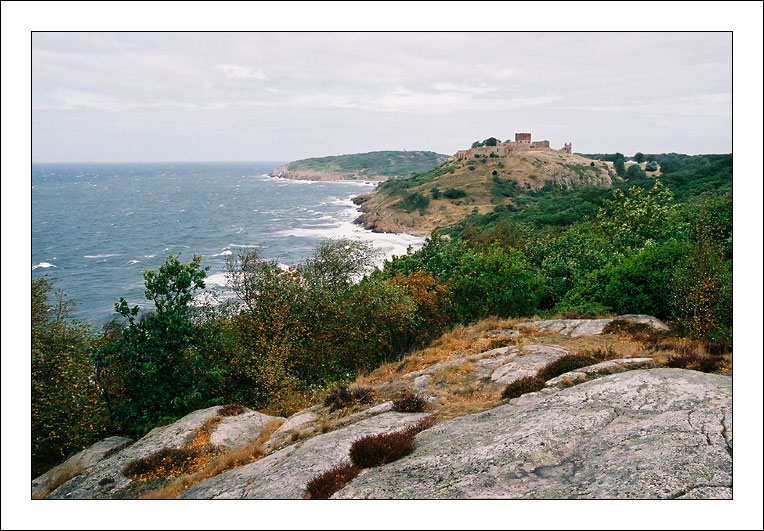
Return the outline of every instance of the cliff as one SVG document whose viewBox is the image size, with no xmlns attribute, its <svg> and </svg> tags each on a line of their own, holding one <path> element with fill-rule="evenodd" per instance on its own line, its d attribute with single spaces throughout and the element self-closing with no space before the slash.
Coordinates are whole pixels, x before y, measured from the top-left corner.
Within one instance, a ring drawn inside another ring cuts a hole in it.
<svg viewBox="0 0 764 531">
<path fill-rule="evenodd" d="M 731 378 L 727 375 L 666 368 L 659 355 L 641 348 L 637 342 L 608 331 L 613 318 L 590 320 L 573 319 L 524 322 L 490 322 L 451 333 L 435 345 L 359 379 L 355 385 L 371 389 L 374 400 L 333 407 L 321 403 L 283 419 L 237 407 L 213 407 L 193 412 L 171 425 L 158 428 L 124 449 L 124 440 L 86 461 L 79 457 L 77 474 L 55 488 L 49 499 L 132 498 L 145 497 L 197 499 L 302 499 L 311 480 L 350 462 L 349 454 L 360 438 L 395 432 L 413 445 L 404 454 L 375 467 L 358 469 L 329 492 L 335 498 L 464 498 L 731 498 L 732 441 Z M 607 359 L 581 364 L 516 396 L 501 393 L 508 385 L 521 385 L 529 375 L 544 374 L 550 365 L 570 362 L 572 354 L 593 356 L 595 352 L 608 352 Z M 423 409 L 409 411 L 393 398 L 408 390 L 426 399 Z M 665 331 L 665 325 L 653 317 L 632 315 L 619 319 Z M 184 459 L 170 467 L 170 457 L 179 454 Z"/>
</svg>

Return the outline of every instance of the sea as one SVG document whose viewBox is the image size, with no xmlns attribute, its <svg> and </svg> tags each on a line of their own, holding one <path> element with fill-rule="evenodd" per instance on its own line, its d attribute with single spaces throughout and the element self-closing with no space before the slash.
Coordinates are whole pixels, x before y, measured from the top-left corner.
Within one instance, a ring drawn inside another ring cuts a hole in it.
<svg viewBox="0 0 764 531">
<path fill-rule="evenodd" d="M 121 297 L 147 311 L 153 305 L 145 299 L 142 271 L 159 268 L 170 253 L 181 253 L 180 260 L 187 261 L 195 254 L 202 256 L 202 266 L 209 266 L 206 282 L 208 292 L 218 300 L 229 298 L 224 271 L 226 257 L 249 248 L 260 248 L 264 258 L 278 260 L 284 267 L 294 265 L 312 254 L 317 243 L 324 239 L 351 238 L 369 242 L 378 254 L 374 262 L 380 266 L 385 259 L 420 248 L 425 239 L 413 235 L 373 233 L 352 222 L 360 214 L 350 198 L 374 189 L 373 182 L 298 181 L 271 177 L 267 174 L 283 162 L 233 162 L 183 163 L 54 163 L 32 164 L 32 277 L 44 276 L 76 302 L 70 316 L 98 327 L 117 317 L 113 305 Z"/>
</svg>

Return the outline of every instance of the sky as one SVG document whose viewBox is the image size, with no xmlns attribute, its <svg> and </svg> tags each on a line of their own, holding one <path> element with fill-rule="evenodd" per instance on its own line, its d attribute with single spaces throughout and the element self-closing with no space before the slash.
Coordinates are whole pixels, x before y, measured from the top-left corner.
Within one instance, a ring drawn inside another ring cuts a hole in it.
<svg viewBox="0 0 764 531">
<path fill-rule="evenodd" d="M 518 132 L 531 132 L 534 139 L 549 139 L 553 148 L 571 142 L 576 153 L 624 152 L 730 153 L 732 149 L 732 34 L 728 32 L 659 32 L 579 33 L 459 32 L 381 33 L 345 32 L 150 33 L 36 32 L 32 34 L 32 157 L 35 162 L 107 161 L 286 160 L 380 150 L 429 150 L 449 154 L 491 136 L 506 140 Z"/>
</svg>

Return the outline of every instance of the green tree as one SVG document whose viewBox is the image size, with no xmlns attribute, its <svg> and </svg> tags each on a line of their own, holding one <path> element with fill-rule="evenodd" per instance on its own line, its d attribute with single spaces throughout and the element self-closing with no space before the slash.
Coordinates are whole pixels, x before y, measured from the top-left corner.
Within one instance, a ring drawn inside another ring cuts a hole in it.
<svg viewBox="0 0 764 531">
<path fill-rule="evenodd" d="M 624 176 L 626 180 L 637 180 L 642 179 L 646 177 L 645 171 L 637 164 L 632 164 L 627 169 Z"/>
<path fill-rule="evenodd" d="M 621 190 L 615 190 L 611 199 L 604 199 L 598 215 L 598 220 L 606 235 L 611 238 L 616 252 L 623 256 L 643 246 L 649 241 L 661 243 L 672 237 L 682 237 L 683 229 L 678 219 L 678 211 L 670 190 L 658 180 L 646 195 L 642 188 L 635 186 L 630 187 L 625 193 Z"/>
<path fill-rule="evenodd" d="M 155 310 L 137 321 L 138 306 L 129 307 L 125 299 L 121 298 L 115 305 L 115 311 L 127 319 L 129 324 L 116 343 L 107 346 L 98 352 L 96 359 L 98 365 L 117 365 L 124 384 L 125 401 L 115 408 L 115 415 L 123 427 L 137 436 L 151 429 L 162 417 L 176 417 L 203 405 L 205 396 L 204 384 L 196 378 L 194 348 L 197 342 L 190 307 L 195 290 L 205 287 L 204 279 L 208 268 L 201 268 L 201 258 L 195 255 L 189 263 L 182 263 L 171 253 L 158 271 L 144 270 L 145 296 L 154 303 Z"/>
<path fill-rule="evenodd" d="M 636 162 L 640 164 L 645 161 L 645 156 L 643 153 L 639 152 L 638 152 L 634 155 L 633 160 Z"/>
<path fill-rule="evenodd" d="M 625 164 L 624 159 L 622 156 L 617 158 L 614 161 L 614 168 L 618 176 L 624 177 L 625 173 Z"/>
<path fill-rule="evenodd" d="M 483 146 L 493 147 L 497 145 L 498 141 L 495 137 L 491 137 L 483 141 Z"/>
<path fill-rule="evenodd" d="M 471 148 L 475 148 L 482 147 L 483 145 L 483 143 L 479 140 L 472 143 Z"/>
</svg>

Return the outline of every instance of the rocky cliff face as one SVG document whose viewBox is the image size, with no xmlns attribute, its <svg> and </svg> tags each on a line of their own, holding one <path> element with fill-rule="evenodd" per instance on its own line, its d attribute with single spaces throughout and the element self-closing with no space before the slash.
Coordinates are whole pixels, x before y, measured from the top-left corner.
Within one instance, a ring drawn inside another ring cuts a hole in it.
<svg viewBox="0 0 764 531">
<path fill-rule="evenodd" d="M 488 330 L 486 338 L 498 338 L 508 346 L 456 353 L 437 363 L 418 364 L 416 370 L 407 369 L 409 361 L 388 369 L 398 373 L 377 382 L 378 403 L 334 412 L 319 404 L 283 420 L 245 409 L 235 416 L 220 417 L 218 407 L 195 411 L 170 426 L 157 428 L 135 443 L 111 439 L 100 443 L 33 482 L 33 492 L 63 468 L 76 463 L 74 476 L 54 490 L 49 498 L 68 499 L 137 497 L 149 490 L 149 481 L 125 476 L 125 466 L 163 450 L 185 448 L 199 441 L 202 431 L 218 453 L 237 452 L 266 437 L 258 449 L 263 457 L 187 483 L 179 497 L 186 499 L 303 499 L 309 480 L 349 460 L 349 447 L 362 436 L 404 430 L 431 414 L 442 421 L 416 435 L 413 452 L 383 466 L 366 469 L 332 496 L 336 498 L 466 498 L 730 498 L 732 461 L 731 377 L 680 369 L 656 368 L 652 357 L 623 356 L 570 371 L 542 383 L 542 389 L 508 400 L 499 398 L 505 385 L 534 374 L 542 367 L 565 356 L 575 342 L 610 341 L 601 334 L 609 320 L 555 320 L 515 323 L 512 330 Z M 425 412 L 396 412 L 387 397 L 411 389 L 430 398 Z M 659 330 L 666 326 L 651 316 L 623 316 Z M 462 405 L 477 396 L 481 401 L 479 407 Z M 280 428 L 268 431 L 263 428 L 280 424 Z"/>
</svg>

